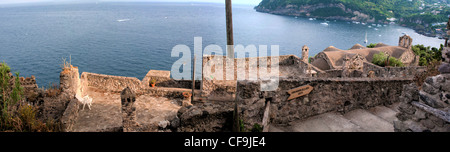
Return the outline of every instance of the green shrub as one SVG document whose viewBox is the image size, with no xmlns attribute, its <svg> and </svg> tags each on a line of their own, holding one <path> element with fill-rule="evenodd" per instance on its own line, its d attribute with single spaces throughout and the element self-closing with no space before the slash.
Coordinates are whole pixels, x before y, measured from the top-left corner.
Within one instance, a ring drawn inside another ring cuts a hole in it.
<svg viewBox="0 0 450 152">
<path fill-rule="evenodd" d="M 365 47 L 370 48 L 375 48 L 376 44 L 372 43 L 367 46 Z"/>
<path fill-rule="evenodd" d="M 239 127 L 240 131 L 241 132 L 245 132 L 246 130 L 245 125 L 244 127 L 244 123 L 242 119 L 239 119 L 239 125 L 240 129 Z"/>
<path fill-rule="evenodd" d="M 379 53 L 374 55 L 372 61 L 372 63 L 383 67 L 387 66 L 386 63 L 387 65 L 387 61 L 388 55 L 383 52 L 381 52 Z M 397 67 L 404 67 L 404 65 L 401 61 L 394 57 L 389 57 L 389 64 L 388 66 Z"/>
<path fill-rule="evenodd" d="M 252 132 L 263 132 L 263 127 L 260 126 L 262 125 L 260 125 L 256 123 L 255 123 L 251 131 Z"/>
<path fill-rule="evenodd" d="M 47 132 L 60 131 L 60 124 L 53 121 L 47 121 L 47 123 L 44 123 L 37 118 L 37 112 L 36 107 L 29 105 L 24 102 L 24 89 L 20 84 L 18 71 L 15 74 L 16 76 L 13 84 L 10 84 L 10 67 L 6 63 L 2 63 L 0 67 L 0 127 L 0 131 L 32 132 Z"/>
<path fill-rule="evenodd" d="M 419 63 L 420 66 L 428 66 L 430 63 L 434 62 L 438 61 L 437 62 L 442 60 L 442 55 L 443 45 L 441 44 L 439 49 L 438 49 L 434 47 L 429 47 L 431 46 L 426 47 L 423 45 L 418 45 L 412 46 L 412 49 L 415 54 L 419 56 L 420 56 Z"/>
</svg>

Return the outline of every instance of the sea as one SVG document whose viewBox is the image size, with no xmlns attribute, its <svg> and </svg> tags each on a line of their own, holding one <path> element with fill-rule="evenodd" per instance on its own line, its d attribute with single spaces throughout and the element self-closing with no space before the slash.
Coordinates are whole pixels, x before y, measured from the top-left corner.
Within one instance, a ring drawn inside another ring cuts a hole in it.
<svg viewBox="0 0 450 152">
<path fill-rule="evenodd" d="M 194 37 L 202 37 L 202 48 L 211 45 L 220 45 L 225 52 L 226 46 L 226 21 L 224 4 L 212 3 L 138 2 L 100 2 L 96 3 L 52 3 L 12 5 L 0 5 L 0 61 L 6 62 L 14 72 L 19 71 L 21 76 L 28 77 L 32 75 L 36 77 L 39 87 L 49 87 L 52 83 L 59 84 L 59 75 L 64 59 L 79 68 L 80 72 L 90 72 L 102 74 L 135 77 L 142 79 L 149 70 L 171 70 L 173 63 L 181 58 L 171 56 L 172 49 L 178 45 L 186 45 L 194 52 Z M 417 34 L 414 30 L 396 25 L 366 25 L 343 21 L 313 19 L 302 17 L 283 16 L 257 12 L 249 5 L 233 5 L 234 43 L 246 46 L 253 45 L 279 45 L 279 55 L 293 55 L 301 56 L 301 48 L 306 44 L 310 49 L 310 56 L 313 56 L 331 45 L 341 49 L 348 49 L 358 43 L 363 45 L 367 33 L 368 43 L 384 43 L 390 45 L 398 45 L 399 36 L 407 34 L 413 38 L 413 44 L 422 44 L 426 46 L 438 47 L 445 41 L 437 38 L 428 37 Z"/>
</svg>

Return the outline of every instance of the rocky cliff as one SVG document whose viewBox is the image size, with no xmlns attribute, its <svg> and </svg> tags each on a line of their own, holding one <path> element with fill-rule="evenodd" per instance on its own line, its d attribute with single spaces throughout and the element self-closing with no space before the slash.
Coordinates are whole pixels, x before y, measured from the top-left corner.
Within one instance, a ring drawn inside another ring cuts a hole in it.
<svg viewBox="0 0 450 152">
<path fill-rule="evenodd" d="M 356 10 L 352 10 L 352 9 L 347 7 L 341 3 L 331 3 L 327 4 L 321 3 L 316 4 L 308 5 L 291 5 L 279 6 L 275 8 L 269 8 L 263 5 L 258 5 L 255 9 L 256 11 L 280 15 L 297 16 L 309 17 L 327 19 L 341 20 L 350 21 L 354 21 L 367 22 L 371 23 L 375 22 L 375 18 L 369 15 Z M 334 13 L 328 13 L 332 11 Z"/>
</svg>

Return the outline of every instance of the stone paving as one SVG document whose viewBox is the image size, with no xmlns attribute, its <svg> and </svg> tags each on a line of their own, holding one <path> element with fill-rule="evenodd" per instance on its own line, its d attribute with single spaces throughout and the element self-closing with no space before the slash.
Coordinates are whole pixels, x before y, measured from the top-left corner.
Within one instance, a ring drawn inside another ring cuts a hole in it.
<svg viewBox="0 0 450 152">
<path fill-rule="evenodd" d="M 323 114 L 316 116 L 311 117 L 305 120 L 293 122 L 290 126 L 285 126 L 271 125 L 269 131 L 272 132 L 394 132 L 393 122 L 398 119 L 394 116 L 398 113 L 398 109 L 399 102 L 389 106 L 378 106 L 367 110 L 359 109 L 351 111 L 347 113 L 343 114 L 336 112 L 332 112 Z"/>
<path fill-rule="evenodd" d="M 80 108 L 79 116 L 73 128 L 75 132 L 115 132 L 120 130 L 122 125 L 121 105 L 120 94 L 116 93 L 114 94 L 97 90 L 90 87 L 87 92 L 89 96 L 93 98 L 93 103 L 90 111 L 87 106 L 83 109 Z M 155 128 L 160 121 L 169 120 L 176 116 L 177 111 L 180 107 L 176 100 L 171 100 L 166 98 L 141 95 L 137 97 L 136 101 L 137 121 L 140 125 L 149 127 L 150 128 Z"/>
</svg>

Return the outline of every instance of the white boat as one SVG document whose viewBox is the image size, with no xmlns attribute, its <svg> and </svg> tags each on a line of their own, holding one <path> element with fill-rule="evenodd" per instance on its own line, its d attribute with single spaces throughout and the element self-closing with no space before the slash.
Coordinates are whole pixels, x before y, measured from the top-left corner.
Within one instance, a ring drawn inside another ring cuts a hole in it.
<svg viewBox="0 0 450 152">
<path fill-rule="evenodd" d="M 355 22 L 356 24 L 360 24 L 360 22 Z"/>
<path fill-rule="evenodd" d="M 312 19 L 314 18 L 309 18 L 310 21 L 314 20 Z"/>
<path fill-rule="evenodd" d="M 372 28 L 373 27 L 369 25 L 368 28 Z"/>
<path fill-rule="evenodd" d="M 368 42 L 367 35 L 367 31 L 366 33 L 364 43 L 367 44 Z"/>
<path fill-rule="evenodd" d="M 375 31 L 380 30 L 378 28 L 374 28 L 374 30 L 377 30 Z"/>
<path fill-rule="evenodd" d="M 377 27 L 382 27 L 382 25 L 378 24 L 377 23 Z"/>
<path fill-rule="evenodd" d="M 327 26 L 329 25 L 329 24 L 325 22 L 320 24 Z"/>
<path fill-rule="evenodd" d="M 366 23 L 361 23 L 362 25 L 366 25 Z"/>
<path fill-rule="evenodd" d="M 125 22 L 131 20 L 129 19 L 121 19 L 117 20 L 117 22 Z"/>
</svg>

